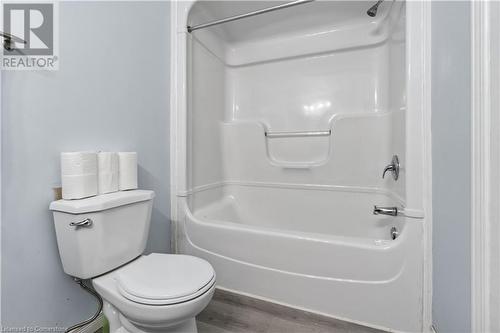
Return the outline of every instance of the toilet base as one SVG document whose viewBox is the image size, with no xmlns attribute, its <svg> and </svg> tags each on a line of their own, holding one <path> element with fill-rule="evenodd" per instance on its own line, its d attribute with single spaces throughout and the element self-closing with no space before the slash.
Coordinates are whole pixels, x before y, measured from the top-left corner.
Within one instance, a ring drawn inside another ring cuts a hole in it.
<svg viewBox="0 0 500 333">
<path fill-rule="evenodd" d="M 108 302 L 104 300 L 103 312 L 109 323 L 109 332 L 112 333 L 182 333 L 196 333 L 198 332 L 195 318 L 192 318 L 183 322 L 179 324 L 167 327 L 161 328 L 150 329 L 140 328 L 134 325 L 121 314 L 117 310 L 115 307 Z"/>
</svg>

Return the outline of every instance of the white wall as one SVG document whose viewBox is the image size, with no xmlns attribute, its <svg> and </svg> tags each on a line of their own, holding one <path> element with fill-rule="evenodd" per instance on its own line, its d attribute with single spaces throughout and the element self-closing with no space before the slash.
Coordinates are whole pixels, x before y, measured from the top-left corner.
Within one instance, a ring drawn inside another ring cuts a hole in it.
<svg viewBox="0 0 500 333">
<path fill-rule="evenodd" d="M 439 332 L 470 332 L 471 309 L 470 288 L 471 263 L 470 254 L 470 215 L 471 190 L 470 149 L 471 143 L 470 130 L 470 2 L 434 2 L 432 8 L 432 66 L 433 70 L 432 85 L 433 186 L 433 322 Z"/>
<path fill-rule="evenodd" d="M 53 198 L 52 187 L 60 182 L 58 158 L 59 151 L 96 149 L 109 150 L 133 150 L 139 153 L 139 181 L 141 188 L 153 189 L 156 193 L 148 251 L 169 251 L 169 33 L 169 2 L 61 2 L 60 7 L 60 70 L 55 72 L 3 72 L 2 83 L 2 243 L 2 326 L 38 325 L 43 326 L 66 326 L 87 318 L 95 308 L 94 301 L 63 273 L 57 249 L 52 218 L 47 206 Z"/>
</svg>

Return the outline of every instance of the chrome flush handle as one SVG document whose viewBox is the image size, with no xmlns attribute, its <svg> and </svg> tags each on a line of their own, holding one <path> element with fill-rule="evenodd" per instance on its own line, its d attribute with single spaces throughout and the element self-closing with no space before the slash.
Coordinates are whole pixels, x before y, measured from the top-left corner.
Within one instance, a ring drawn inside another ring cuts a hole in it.
<svg viewBox="0 0 500 333">
<path fill-rule="evenodd" d="M 15 46 L 15 43 L 21 43 L 26 44 L 28 43 L 24 40 L 12 34 L 0 31 L 0 37 L 4 38 L 3 45 L 5 50 L 9 51 L 13 51 Z"/>
<path fill-rule="evenodd" d="M 80 227 L 90 227 L 93 223 L 93 221 L 89 218 L 86 219 L 78 222 L 72 222 L 68 225 L 73 226 L 77 228 Z"/>
<path fill-rule="evenodd" d="M 399 177 L 400 166 L 399 159 L 397 155 L 393 155 L 392 159 L 391 164 L 387 165 L 384 169 L 383 173 L 382 178 L 386 178 L 385 177 L 386 172 L 390 171 L 394 180 L 397 181 Z"/>
</svg>

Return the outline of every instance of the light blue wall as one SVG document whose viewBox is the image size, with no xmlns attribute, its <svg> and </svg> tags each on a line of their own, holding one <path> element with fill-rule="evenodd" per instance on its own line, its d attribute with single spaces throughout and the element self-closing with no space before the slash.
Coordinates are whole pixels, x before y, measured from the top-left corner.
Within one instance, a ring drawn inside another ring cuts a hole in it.
<svg viewBox="0 0 500 333">
<path fill-rule="evenodd" d="M 2 250 L 2 326 L 67 326 L 88 317 L 95 308 L 94 302 L 62 270 L 57 249 L 52 218 L 47 206 L 53 198 L 52 187 L 59 183 L 59 152 L 75 150 L 131 150 L 139 153 L 139 183 L 142 188 L 155 190 L 156 194 L 148 250 L 166 252 L 169 247 L 169 7 L 169 2 L 60 2 L 60 70 L 55 72 L 2 72 L 2 79 Z"/>
<path fill-rule="evenodd" d="M 471 299 L 470 217 L 471 210 L 470 205 L 471 198 L 470 177 L 471 171 L 470 138 L 470 105 L 471 99 L 470 86 L 470 2 L 459 2 L 437 1 L 432 4 L 432 67 L 433 71 L 432 84 L 433 186 L 433 320 L 438 332 L 470 332 L 471 318 Z"/>
</svg>

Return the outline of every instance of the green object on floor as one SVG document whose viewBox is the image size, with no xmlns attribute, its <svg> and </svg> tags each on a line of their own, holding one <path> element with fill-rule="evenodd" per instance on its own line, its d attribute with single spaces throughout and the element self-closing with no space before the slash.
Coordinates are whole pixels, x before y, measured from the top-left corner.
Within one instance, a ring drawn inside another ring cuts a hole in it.
<svg viewBox="0 0 500 333">
<path fill-rule="evenodd" d="M 103 320 L 103 324 L 102 333 L 109 333 L 109 323 L 106 317 L 104 316 Z"/>
</svg>

